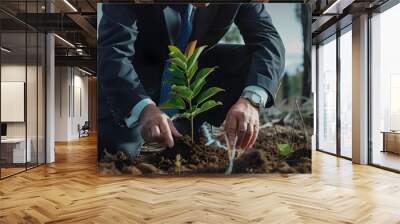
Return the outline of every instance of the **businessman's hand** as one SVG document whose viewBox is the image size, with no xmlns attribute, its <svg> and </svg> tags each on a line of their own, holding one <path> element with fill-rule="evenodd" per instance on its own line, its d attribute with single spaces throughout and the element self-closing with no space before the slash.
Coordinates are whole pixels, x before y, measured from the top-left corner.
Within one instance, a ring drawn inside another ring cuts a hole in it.
<svg viewBox="0 0 400 224">
<path fill-rule="evenodd" d="M 237 136 L 236 147 L 240 149 L 246 150 L 253 146 L 256 140 L 258 135 L 259 125 L 259 109 L 250 104 L 245 98 L 240 98 L 231 108 L 228 112 L 225 121 L 225 130 L 227 134 L 229 143 L 231 145 L 233 145 Z"/>
<path fill-rule="evenodd" d="M 142 112 L 140 117 L 140 121 L 143 126 L 141 130 L 141 134 L 143 139 L 147 142 L 157 142 L 166 144 L 169 147 L 173 147 L 174 143 L 173 136 L 178 137 L 182 136 L 177 130 L 168 116 L 161 112 L 157 106 L 153 104 L 148 104 Z"/>
</svg>

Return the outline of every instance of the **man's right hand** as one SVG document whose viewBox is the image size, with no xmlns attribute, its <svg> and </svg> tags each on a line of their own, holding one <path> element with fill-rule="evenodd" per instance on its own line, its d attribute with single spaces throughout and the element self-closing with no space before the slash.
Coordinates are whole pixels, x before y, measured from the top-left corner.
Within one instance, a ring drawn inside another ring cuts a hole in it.
<svg viewBox="0 0 400 224">
<path fill-rule="evenodd" d="M 165 144 L 170 148 L 174 146 L 173 136 L 178 137 L 182 137 L 182 135 L 177 131 L 169 117 L 165 114 L 161 112 L 157 106 L 153 104 L 149 104 L 141 113 L 140 119 L 140 123 L 142 124 L 141 134 L 143 139 L 147 142 L 156 142 Z"/>
</svg>

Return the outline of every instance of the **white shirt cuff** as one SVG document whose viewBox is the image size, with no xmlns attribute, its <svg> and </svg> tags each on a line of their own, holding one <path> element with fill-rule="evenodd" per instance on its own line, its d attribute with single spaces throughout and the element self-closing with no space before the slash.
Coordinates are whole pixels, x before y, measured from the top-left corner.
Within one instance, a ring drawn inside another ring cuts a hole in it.
<svg viewBox="0 0 400 224">
<path fill-rule="evenodd" d="M 140 101 L 132 108 L 130 115 L 126 118 L 125 119 L 125 123 L 127 127 L 131 128 L 137 125 L 140 117 L 141 113 L 147 105 L 152 104 L 156 105 L 155 104 L 150 98 L 147 98 Z"/>
<path fill-rule="evenodd" d="M 261 98 L 261 104 L 264 108 L 268 100 L 269 95 L 268 94 L 266 90 L 258 86 L 252 85 L 247 87 L 242 91 L 245 92 L 251 92 L 256 94 L 260 96 Z"/>
</svg>

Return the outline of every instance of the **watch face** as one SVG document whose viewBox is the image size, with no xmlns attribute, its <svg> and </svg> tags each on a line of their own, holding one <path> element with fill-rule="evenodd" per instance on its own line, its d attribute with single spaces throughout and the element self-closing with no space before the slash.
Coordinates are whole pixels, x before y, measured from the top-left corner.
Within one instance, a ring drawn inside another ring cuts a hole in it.
<svg viewBox="0 0 400 224">
<path fill-rule="evenodd" d="M 251 96 L 251 100 L 253 103 L 260 104 L 261 102 L 261 97 L 256 94 L 252 94 Z"/>
</svg>

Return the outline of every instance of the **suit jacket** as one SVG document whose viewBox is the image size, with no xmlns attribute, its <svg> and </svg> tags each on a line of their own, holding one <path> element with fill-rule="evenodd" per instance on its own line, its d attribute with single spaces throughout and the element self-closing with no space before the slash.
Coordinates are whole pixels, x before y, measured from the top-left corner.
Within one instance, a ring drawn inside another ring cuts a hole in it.
<svg viewBox="0 0 400 224">
<path fill-rule="evenodd" d="M 161 77 L 168 57 L 168 45 L 174 44 L 180 30 L 180 14 L 174 8 L 180 5 L 164 5 L 134 4 L 130 5 L 110 4 L 103 4 L 103 15 L 99 23 L 98 36 L 98 71 L 99 93 L 99 119 L 111 116 L 117 121 L 122 121 L 129 113 L 136 103 L 145 98 L 159 99 Z M 284 57 L 285 51 L 282 41 L 262 3 L 250 3 L 248 4 L 231 4 L 227 5 L 211 4 L 206 8 L 198 8 L 195 12 L 193 22 L 192 40 L 198 40 L 198 46 L 207 45 L 209 49 L 216 45 L 227 32 L 233 23 L 237 25 L 247 47 L 252 48 L 252 58 L 247 80 L 246 86 L 255 85 L 264 88 L 270 96 L 266 106 L 272 106 L 284 68 Z"/>
</svg>

